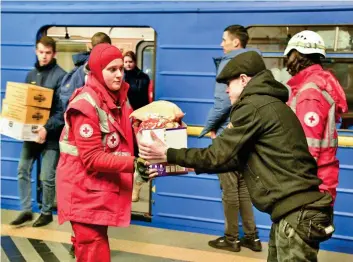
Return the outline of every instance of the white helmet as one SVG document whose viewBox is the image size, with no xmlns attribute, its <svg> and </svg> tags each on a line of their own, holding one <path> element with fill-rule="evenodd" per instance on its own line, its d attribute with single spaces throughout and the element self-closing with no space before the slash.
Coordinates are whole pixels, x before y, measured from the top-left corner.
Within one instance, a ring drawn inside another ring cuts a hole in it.
<svg viewBox="0 0 353 262">
<path fill-rule="evenodd" d="M 303 54 L 321 54 L 324 58 L 326 55 L 324 42 L 321 36 L 315 32 L 307 30 L 306 30 L 296 34 L 290 39 L 286 48 L 284 52 L 284 56 L 287 56 L 290 51 L 294 49 Z"/>
</svg>

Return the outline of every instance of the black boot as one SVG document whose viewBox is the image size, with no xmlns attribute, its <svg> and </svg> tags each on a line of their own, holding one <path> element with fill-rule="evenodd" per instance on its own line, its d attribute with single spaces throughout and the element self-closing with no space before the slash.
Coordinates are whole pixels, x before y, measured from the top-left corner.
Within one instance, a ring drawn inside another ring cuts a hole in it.
<svg viewBox="0 0 353 262">
<path fill-rule="evenodd" d="M 262 245 L 260 240 L 257 235 L 253 237 L 249 237 L 245 236 L 240 239 L 240 245 L 247 248 L 251 249 L 253 251 L 258 252 L 262 251 Z"/>
<path fill-rule="evenodd" d="M 209 246 L 213 247 L 214 248 L 221 249 L 234 252 L 239 252 L 241 248 L 240 245 L 240 241 L 237 239 L 231 241 L 224 236 L 208 242 Z"/>
<path fill-rule="evenodd" d="M 75 247 L 73 244 L 70 249 L 69 254 L 73 257 L 71 258 L 75 258 Z"/>
<path fill-rule="evenodd" d="M 40 214 L 39 218 L 33 223 L 33 227 L 39 227 L 44 226 L 48 224 L 53 221 L 53 217 L 52 214 L 48 215 Z"/>
<path fill-rule="evenodd" d="M 33 219 L 33 215 L 32 212 L 28 211 L 23 211 L 25 212 L 21 212 L 17 218 L 10 223 L 10 225 L 14 225 L 15 226 L 20 225 L 28 221 L 30 221 Z"/>
</svg>

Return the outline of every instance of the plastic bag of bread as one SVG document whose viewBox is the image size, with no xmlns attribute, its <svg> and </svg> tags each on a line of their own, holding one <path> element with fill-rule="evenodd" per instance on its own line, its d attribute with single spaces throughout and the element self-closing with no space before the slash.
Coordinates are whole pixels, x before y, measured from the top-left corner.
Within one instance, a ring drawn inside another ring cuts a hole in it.
<svg viewBox="0 0 353 262">
<path fill-rule="evenodd" d="M 174 103 L 162 100 L 158 100 L 160 101 L 155 101 L 147 105 L 136 110 L 132 113 L 130 114 L 130 118 L 136 119 L 137 120 L 144 121 L 151 118 L 155 118 L 160 117 L 175 122 L 180 122 L 180 121 L 184 116 L 184 114 L 180 108 L 176 105 Z"/>
</svg>

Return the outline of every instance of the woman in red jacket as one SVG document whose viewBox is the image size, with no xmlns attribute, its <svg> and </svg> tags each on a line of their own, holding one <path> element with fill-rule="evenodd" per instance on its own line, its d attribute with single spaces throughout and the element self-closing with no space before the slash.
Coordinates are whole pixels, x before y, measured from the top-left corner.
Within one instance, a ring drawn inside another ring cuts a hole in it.
<svg viewBox="0 0 353 262">
<path fill-rule="evenodd" d="M 108 44 L 99 44 L 92 51 L 88 62 L 91 72 L 85 86 L 77 90 L 71 98 L 65 116 L 65 126 L 60 139 L 60 149 L 61 153 L 57 171 L 57 195 L 59 224 L 70 220 L 75 236 L 75 254 L 78 261 L 110 261 L 110 252 L 107 233 L 107 226 L 115 226 L 126 227 L 130 224 L 133 175 L 135 168 L 144 177 L 156 171 L 147 169 L 148 163 L 141 159 L 135 159 L 134 155 L 133 134 L 131 124 L 128 117 L 130 109 L 126 101 L 129 86 L 122 80 L 123 72 L 123 57 L 118 48 Z"/>
<path fill-rule="evenodd" d="M 338 185 L 339 163 L 336 155 L 338 144 L 338 137 L 336 127 L 336 123 L 338 123 L 342 114 L 348 110 L 345 94 L 342 88 L 334 75 L 322 68 L 320 60 L 326 55 L 324 42 L 320 35 L 312 31 L 305 30 L 295 35 L 291 38 L 285 51 L 284 55 L 288 57 L 287 68 L 292 77 L 287 83 L 291 89 L 291 94 L 288 101 L 288 105 L 293 109 L 300 121 L 304 130 L 307 140 L 310 152 L 317 162 L 318 168 L 318 176 L 323 182 L 320 186 L 320 190 L 329 192 L 332 196 L 334 202 L 336 197 L 336 189 Z"/>
</svg>

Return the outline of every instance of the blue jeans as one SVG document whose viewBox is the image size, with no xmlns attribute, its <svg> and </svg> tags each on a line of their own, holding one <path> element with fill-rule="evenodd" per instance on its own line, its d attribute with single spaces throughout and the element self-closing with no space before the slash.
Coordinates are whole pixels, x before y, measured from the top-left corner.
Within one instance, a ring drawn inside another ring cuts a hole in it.
<svg viewBox="0 0 353 262">
<path fill-rule="evenodd" d="M 42 161 L 40 178 L 42 182 L 43 187 L 42 202 L 42 206 L 41 213 L 45 215 L 49 215 L 52 213 L 52 209 L 55 197 L 55 177 L 56 169 L 58 162 L 60 154 L 59 150 L 49 149 L 45 149 L 42 145 L 32 142 L 25 142 L 24 141 L 19 164 L 18 169 L 18 176 L 19 192 L 22 210 L 27 211 L 32 211 L 31 198 L 31 173 L 33 166 L 34 162 L 41 153 L 42 155 Z"/>
</svg>

